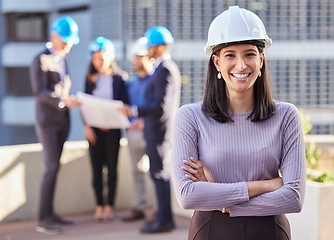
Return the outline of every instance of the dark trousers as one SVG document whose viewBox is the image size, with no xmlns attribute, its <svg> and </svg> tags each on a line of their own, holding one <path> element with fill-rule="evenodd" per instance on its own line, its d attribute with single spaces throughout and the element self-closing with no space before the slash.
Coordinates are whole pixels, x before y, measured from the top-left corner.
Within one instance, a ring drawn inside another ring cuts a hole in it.
<svg viewBox="0 0 334 240">
<path fill-rule="evenodd" d="M 93 186 L 97 205 L 104 205 L 103 192 L 103 167 L 106 166 L 108 170 L 108 189 L 107 204 L 113 206 L 114 204 L 117 180 L 117 167 L 119 148 L 120 134 L 121 136 L 120 129 L 112 129 L 107 131 L 103 131 L 97 128 L 93 128 L 97 138 L 97 141 L 95 145 L 89 144 L 89 149 L 92 168 L 93 180 Z"/>
<path fill-rule="evenodd" d="M 61 126 L 42 128 L 37 123 L 36 127 L 36 131 L 39 141 L 43 146 L 43 154 L 45 166 L 45 170 L 43 176 L 41 186 L 40 196 L 39 211 L 39 221 L 52 220 L 54 214 L 53 203 L 57 177 L 60 166 L 60 159 L 64 144 L 68 136 L 69 130 L 69 123 Z"/>
<path fill-rule="evenodd" d="M 229 214 L 224 214 L 219 211 L 195 211 L 193 218 L 192 218 L 189 230 L 188 240 L 256 240 L 291 240 L 289 223 L 285 215 L 257 217 L 230 217 Z"/>
<path fill-rule="evenodd" d="M 168 155 L 169 148 L 163 147 L 164 143 L 147 142 L 146 148 L 146 152 L 149 157 L 150 165 L 150 174 L 154 184 L 156 193 L 158 209 L 158 221 L 163 224 L 173 221 L 172 216 L 171 203 L 170 188 L 170 184 L 169 179 L 165 177 L 164 169 L 164 165 L 163 161 L 165 160 Z"/>
</svg>

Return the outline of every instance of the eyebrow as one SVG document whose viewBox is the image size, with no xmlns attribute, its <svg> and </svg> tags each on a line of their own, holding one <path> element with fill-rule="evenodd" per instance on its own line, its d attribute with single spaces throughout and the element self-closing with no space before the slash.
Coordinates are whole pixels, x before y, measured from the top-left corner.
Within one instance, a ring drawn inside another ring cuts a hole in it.
<svg viewBox="0 0 334 240">
<path fill-rule="evenodd" d="M 231 50 L 227 50 L 222 52 L 224 53 L 222 54 L 230 53 L 234 53 L 237 51 Z M 248 49 L 243 52 L 258 52 L 254 49 Z"/>
</svg>

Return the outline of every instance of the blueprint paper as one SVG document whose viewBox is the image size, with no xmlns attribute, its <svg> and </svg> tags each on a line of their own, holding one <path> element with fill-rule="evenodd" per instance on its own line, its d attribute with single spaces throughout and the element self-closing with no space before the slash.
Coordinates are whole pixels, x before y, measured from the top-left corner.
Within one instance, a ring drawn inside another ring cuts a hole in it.
<svg viewBox="0 0 334 240">
<path fill-rule="evenodd" d="M 127 116 L 123 115 L 118 109 L 123 106 L 123 101 L 105 99 L 88 94 L 81 92 L 77 92 L 76 96 L 78 101 L 81 102 L 80 108 L 82 116 L 84 120 L 87 125 L 93 127 L 109 129 L 113 129 L 128 128 L 130 125 L 130 123 Z"/>
</svg>

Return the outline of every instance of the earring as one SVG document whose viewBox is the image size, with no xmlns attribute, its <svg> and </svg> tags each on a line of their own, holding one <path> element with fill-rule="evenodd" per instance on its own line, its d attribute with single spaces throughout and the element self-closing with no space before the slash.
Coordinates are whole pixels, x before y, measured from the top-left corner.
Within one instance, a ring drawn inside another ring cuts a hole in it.
<svg viewBox="0 0 334 240">
<path fill-rule="evenodd" d="M 219 71 L 218 70 L 217 78 L 220 79 L 222 78 L 221 72 Z"/>
<path fill-rule="evenodd" d="M 261 71 L 260 71 L 258 76 L 261 77 L 262 75 Z"/>
</svg>

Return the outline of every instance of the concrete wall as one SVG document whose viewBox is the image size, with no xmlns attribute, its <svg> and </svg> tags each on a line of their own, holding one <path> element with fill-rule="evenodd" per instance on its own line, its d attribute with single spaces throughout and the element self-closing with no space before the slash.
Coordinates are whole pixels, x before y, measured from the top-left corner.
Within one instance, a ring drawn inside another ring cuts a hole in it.
<svg viewBox="0 0 334 240">
<path fill-rule="evenodd" d="M 37 219 L 40 185 L 44 167 L 42 152 L 42 146 L 38 144 L 7 146 L 0 147 L 0 222 L 7 222 L 20 220 Z M 88 145 L 86 141 L 79 141 L 75 142 L 66 142 L 61 160 L 62 164 L 58 178 L 55 199 L 55 209 L 58 214 L 71 214 L 94 211 L 95 207 L 95 202 L 91 182 L 91 168 L 88 153 Z M 120 150 L 118 172 L 119 173 L 115 208 L 127 208 L 131 207 L 133 196 L 133 181 L 129 153 L 127 146 L 122 146 Z M 147 176 L 149 205 L 153 205 L 154 201 L 154 193 L 152 183 L 148 174 Z"/>
<path fill-rule="evenodd" d="M 334 240 L 334 183 L 318 183 L 310 181 L 307 181 L 305 198 L 303 208 L 301 212 L 297 214 L 287 214 L 291 227 L 292 239 L 313 240 Z"/>
</svg>

